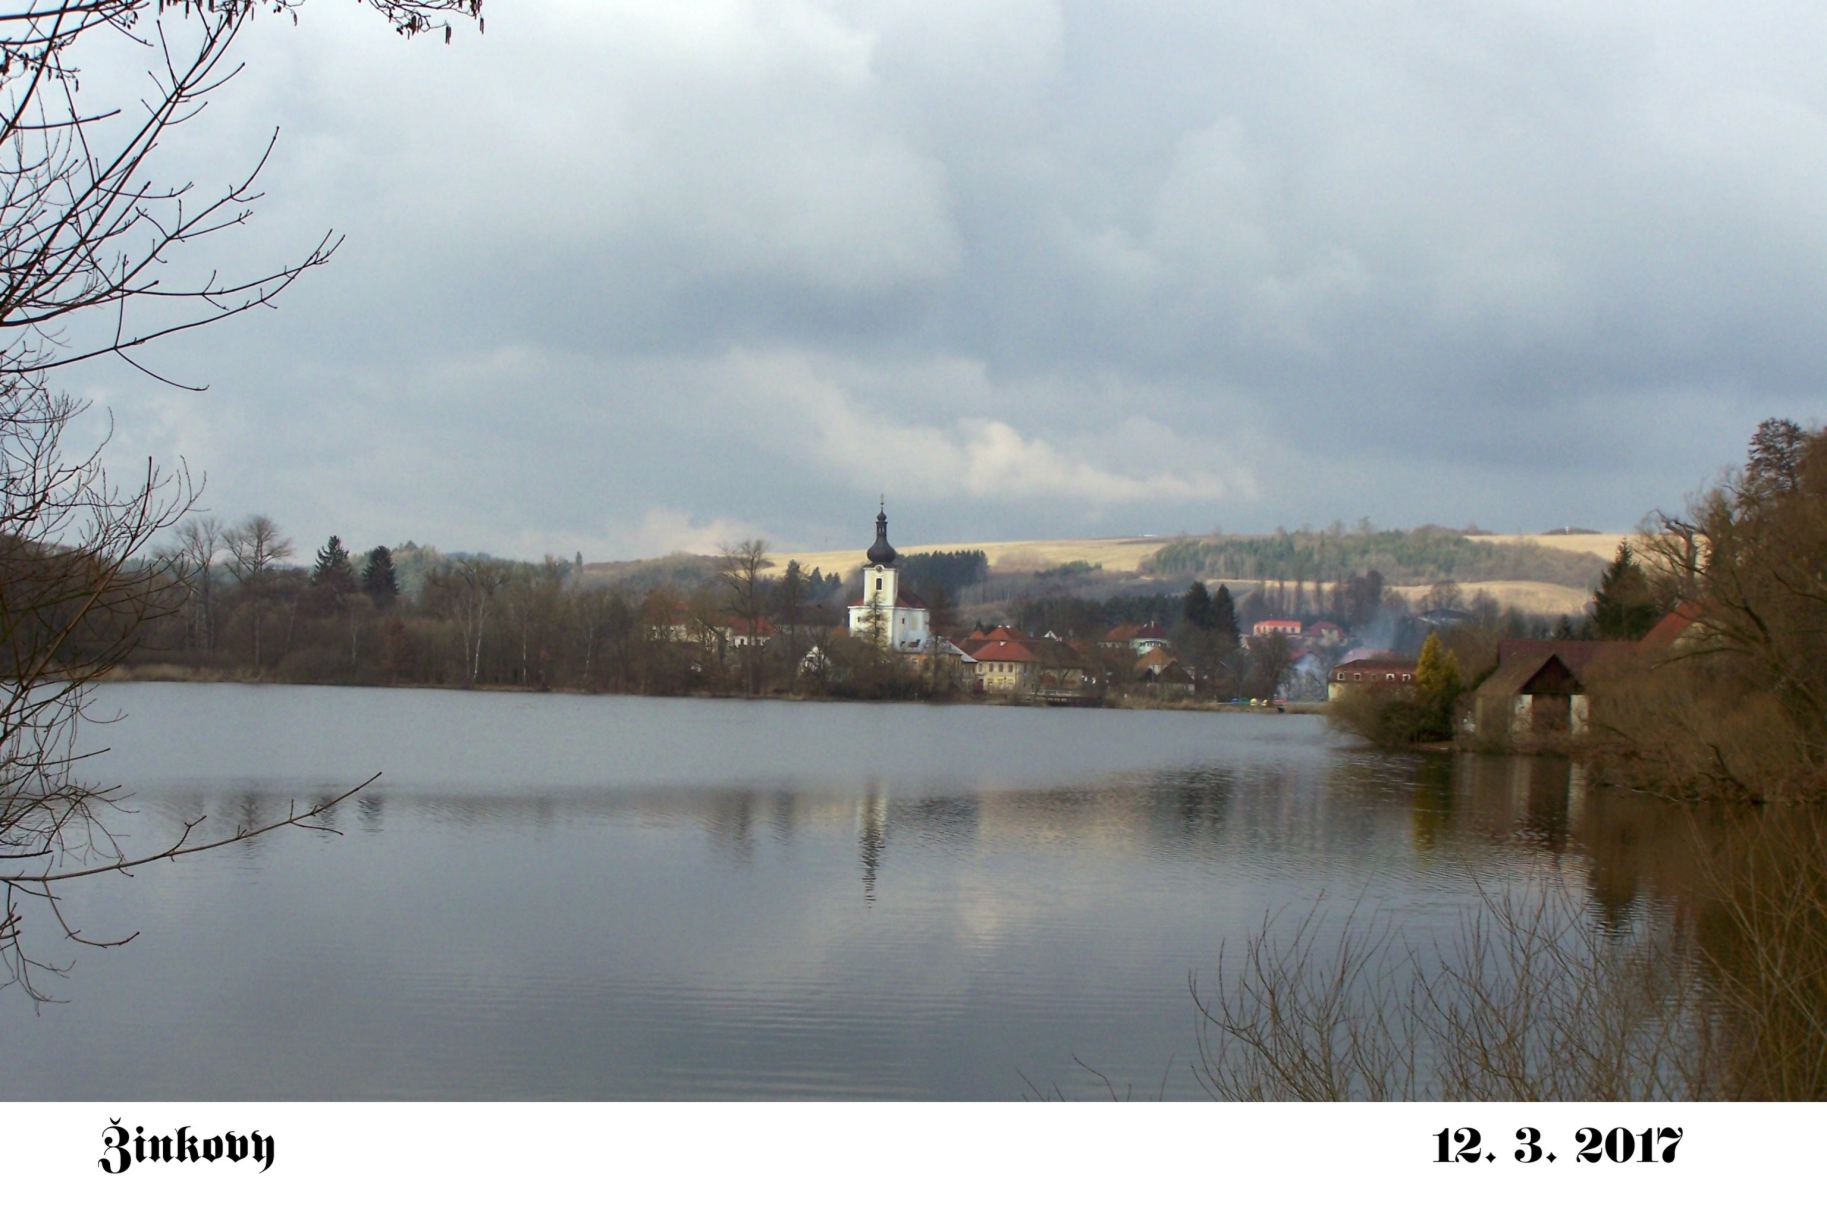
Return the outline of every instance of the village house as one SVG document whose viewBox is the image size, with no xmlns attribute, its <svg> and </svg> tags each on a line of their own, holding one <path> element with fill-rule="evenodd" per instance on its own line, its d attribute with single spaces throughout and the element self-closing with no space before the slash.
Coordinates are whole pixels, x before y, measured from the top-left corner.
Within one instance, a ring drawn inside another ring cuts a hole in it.
<svg viewBox="0 0 1827 1218">
<path fill-rule="evenodd" d="M 1034 700 L 1060 704 L 1094 704 L 1102 701 L 1103 689 L 1097 670 L 1066 643 L 1038 639 L 1033 647 L 1040 664 L 1036 686 L 1031 695 Z"/>
<path fill-rule="evenodd" d="M 694 645 L 707 650 L 720 650 L 726 647 L 764 646 L 777 632 L 766 616 L 750 619 L 733 615 L 701 615 L 678 609 L 664 622 L 649 628 L 650 637 L 669 642 Z"/>
<path fill-rule="evenodd" d="M 1585 732 L 1589 716 L 1587 681 L 1592 672 L 1636 653 L 1640 645 L 1634 642 L 1510 639 L 1499 642 L 1497 669 L 1473 691 L 1474 731 L 1484 738 L 1506 738 L 1516 743 L 1558 734 L 1577 736 Z"/>
<path fill-rule="evenodd" d="M 1194 694 L 1195 684 L 1193 677 L 1167 647 L 1156 647 L 1136 658 L 1134 669 L 1134 680 L 1158 693 L 1190 697 Z"/>
<path fill-rule="evenodd" d="M 1323 620 L 1314 622 L 1304 630 L 1304 637 L 1316 646 L 1327 648 L 1336 647 L 1343 643 L 1346 636 L 1342 627 L 1330 621 Z"/>
<path fill-rule="evenodd" d="M 1413 694 L 1414 662 L 1390 657 L 1371 657 L 1354 660 L 1332 667 L 1327 680 L 1327 700 L 1331 701 L 1358 693 L 1392 693 Z"/>
<path fill-rule="evenodd" d="M 1090 703 L 1102 700 L 1102 686 L 1095 669 L 1069 645 L 1047 639 L 1033 639 L 1003 625 L 989 632 L 975 632 L 960 644 L 975 662 L 972 677 L 977 691 L 1026 700 L 1065 703 Z"/>
<path fill-rule="evenodd" d="M 1700 621 L 1701 605 L 1694 601 L 1683 601 L 1659 621 L 1639 642 L 1639 647 L 1646 651 L 1666 650 L 1678 653 L 1690 650 L 1704 640 L 1708 628 Z"/>
<path fill-rule="evenodd" d="M 1301 636 L 1303 628 L 1299 620 L 1293 619 L 1264 619 L 1257 622 L 1252 629 L 1252 637 L 1263 637 L 1272 635 Z"/>
<path fill-rule="evenodd" d="M 1683 601 L 1638 641 L 1504 640 L 1499 643 L 1498 668 L 1473 692 L 1474 730 L 1484 739 L 1507 739 L 1514 743 L 1540 742 L 1557 735 L 1579 736 L 1585 732 L 1590 712 L 1590 679 L 1637 656 L 1680 655 L 1705 636 L 1698 605 Z"/>
<path fill-rule="evenodd" d="M 976 688 L 983 692 L 1016 695 L 1028 692 L 1037 685 L 1040 669 L 1040 658 L 1027 643 L 1012 637 L 977 639 L 969 653 L 975 664 L 973 675 Z"/>
<path fill-rule="evenodd" d="M 977 660 L 973 656 L 951 640 L 938 635 L 930 635 L 922 651 L 908 655 L 908 659 L 916 669 L 930 674 L 934 684 L 949 686 L 968 690 L 975 688 Z"/>
<path fill-rule="evenodd" d="M 733 615 L 719 628 L 729 646 L 736 647 L 747 647 L 764 646 L 776 635 L 776 629 L 765 615 L 751 619 Z"/>
<path fill-rule="evenodd" d="M 1107 631 L 1102 641 L 1105 646 L 1116 647 L 1129 647 L 1139 655 L 1155 648 L 1169 646 L 1166 629 L 1158 623 L 1152 621 L 1141 625 L 1125 624 L 1116 626 Z"/>
</svg>

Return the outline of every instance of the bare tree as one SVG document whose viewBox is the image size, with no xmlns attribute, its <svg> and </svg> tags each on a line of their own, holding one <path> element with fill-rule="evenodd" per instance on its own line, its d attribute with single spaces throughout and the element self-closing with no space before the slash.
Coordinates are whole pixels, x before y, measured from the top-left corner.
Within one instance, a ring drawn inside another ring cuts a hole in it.
<svg viewBox="0 0 1827 1218">
<path fill-rule="evenodd" d="M 572 565 L 547 555 L 539 567 L 517 565 L 505 569 L 502 590 L 506 613 L 518 639 L 519 658 L 513 680 L 517 683 L 550 689 L 554 640 L 559 630 L 564 585 L 572 570 Z"/>
<path fill-rule="evenodd" d="M 1658 657 L 1648 678 L 1607 697 L 1597 722 L 1602 734 L 1653 785 L 1716 786 L 1753 802 L 1827 802 L 1827 429 L 1809 431 L 1771 420 L 1757 430 L 1745 468 L 1697 498 L 1684 518 L 1657 516 L 1653 531 L 1641 540 L 1648 575 L 1664 584 L 1665 597 L 1684 596 L 1695 623 L 1688 641 Z"/>
<path fill-rule="evenodd" d="M 138 366 L 143 348 L 157 339 L 268 304 L 302 274 L 331 258 L 339 239 L 328 233 L 286 266 L 230 277 L 201 266 L 188 281 L 177 268 L 192 264 L 186 250 L 249 219 L 272 139 L 235 184 L 221 194 L 202 196 L 180 171 L 167 175 L 160 152 L 172 130 L 198 118 L 241 67 L 232 54 L 234 43 L 260 11 L 297 17 L 302 0 L 14 0 L 0 16 L 0 325 L 0 382 L 33 381 L 47 371 L 111 352 Z M 100 50 L 121 50 L 138 48 L 146 74 L 129 105 L 85 101 L 80 86 Z M 444 13 L 480 17 L 480 0 L 366 0 L 404 36 L 449 27 Z"/>
<path fill-rule="evenodd" d="M 6 395 L 0 417 L 0 673 L 0 929 L 0 948 L 12 978 L 37 995 L 32 961 L 20 937 L 20 895 L 41 897 L 57 912 L 50 884 L 73 849 L 105 847 L 111 841 L 95 816 L 115 794 L 80 781 L 78 729 L 87 717 L 92 683 L 123 659 L 142 621 L 162 603 L 154 594 L 169 579 L 164 563 L 148 560 L 153 537 L 190 507 L 193 489 L 183 469 L 168 474 L 149 465 L 138 485 L 118 486 L 104 473 L 99 446 L 68 457 L 64 443 L 68 426 L 83 411 L 80 403 L 39 390 Z"/>
<path fill-rule="evenodd" d="M 1443 610 L 1456 610 L 1463 607 L 1464 599 L 1462 590 L 1456 581 L 1449 579 L 1442 579 L 1434 582 L 1422 596 L 1418 607 L 1421 612 L 1425 613 Z"/>
<path fill-rule="evenodd" d="M 204 652 L 213 652 L 216 641 L 216 625 L 214 613 L 215 562 L 223 553 L 222 528 L 213 517 L 199 514 L 186 518 L 177 529 L 177 571 L 193 604 L 190 616 L 191 626 L 188 631 L 194 643 L 199 641 Z"/>
<path fill-rule="evenodd" d="M 247 220 L 272 143 L 254 153 L 247 171 L 221 193 L 203 193 L 161 154 L 173 129 L 197 119 L 239 70 L 231 46 L 259 12 L 296 17 L 305 0 L 14 0 L 0 10 L 0 565 L 0 653 L 7 667 L 0 702 L 0 943 L 16 981 L 38 995 L 21 932 L 20 894 L 40 898 L 56 914 L 56 883 L 128 866 L 100 817 L 114 795 L 79 781 L 77 734 L 92 683 L 116 664 L 170 576 L 170 563 L 150 560 L 154 536 L 180 518 L 195 500 L 187 470 L 163 471 L 151 463 L 126 485 L 109 480 L 97 448 L 67 452 L 68 427 L 84 404 L 54 391 L 49 378 L 58 369 L 110 353 L 140 369 L 149 343 L 269 304 L 300 275 L 330 259 L 338 240 L 328 233 L 284 265 L 235 275 L 212 268 L 197 248 Z M 480 0 L 364 0 L 403 36 L 448 28 L 448 14 L 480 19 Z M 115 79 L 94 79 L 103 51 L 124 52 L 134 69 Z M 192 825 L 160 857 L 176 857 L 221 842 L 190 842 Z"/>
<path fill-rule="evenodd" d="M 262 665 L 262 625 L 266 601 L 270 598 L 277 566 L 293 554 L 293 542 L 281 534 L 275 522 L 265 515 L 255 514 L 223 535 L 230 573 L 240 586 L 252 610 L 252 656 L 254 669 L 258 674 Z"/>
<path fill-rule="evenodd" d="M 625 634 L 625 623 L 618 620 L 626 617 L 626 606 L 605 587 L 581 588 L 571 600 L 570 625 L 574 632 L 575 646 L 579 662 L 579 685 L 586 690 L 596 690 L 601 679 L 597 669 L 598 654 L 606 638 L 615 634 L 619 624 Z"/>
<path fill-rule="evenodd" d="M 757 538 L 722 547 L 719 575 L 726 592 L 730 613 L 749 644 L 740 648 L 745 691 L 751 694 L 759 692 L 760 665 L 763 653 L 759 643 L 758 628 L 763 618 L 767 592 L 762 572 L 773 566 L 765 540 Z"/>
<path fill-rule="evenodd" d="M 483 557 L 467 557 L 453 561 L 427 574 L 426 599 L 438 611 L 455 621 L 461 634 L 464 680 L 471 686 L 480 680 L 483 649 L 489 618 L 489 611 L 508 575 L 504 564 Z"/>
</svg>

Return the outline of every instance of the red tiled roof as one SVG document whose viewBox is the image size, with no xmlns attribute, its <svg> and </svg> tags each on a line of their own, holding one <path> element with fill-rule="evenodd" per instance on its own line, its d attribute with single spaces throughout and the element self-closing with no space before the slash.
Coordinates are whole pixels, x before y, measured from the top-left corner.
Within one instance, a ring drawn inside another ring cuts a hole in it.
<svg viewBox="0 0 1827 1218">
<path fill-rule="evenodd" d="M 1165 637 L 1166 632 L 1156 623 L 1151 621 L 1140 625 L 1124 624 L 1111 628 L 1104 637 L 1105 642 L 1129 642 L 1139 638 Z"/>
<path fill-rule="evenodd" d="M 1157 645 L 1135 657 L 1135 667 L 1143 667 L 1159 664 L 1163 665 L 1173 662 L 1176 658 L 1170 650 L 1164 647 Z"/>
<path fill-rule="evenodd" d="M 1007 662 L 1030 663 L 1039 662 L 1039 657 L 1022 642 L 1006 639 L 984 640 L 971 654 L 979 663 L 988 662 Z"/>
<path fill-rule="evenodd" d="M 1657 649 L 1670 646 L 1700 619 L 1701 607 L 1697 601 L 1683 601 L 1653 626 L 1639 642 L 1640 647 L 1647 649 Z"/>
</svg>

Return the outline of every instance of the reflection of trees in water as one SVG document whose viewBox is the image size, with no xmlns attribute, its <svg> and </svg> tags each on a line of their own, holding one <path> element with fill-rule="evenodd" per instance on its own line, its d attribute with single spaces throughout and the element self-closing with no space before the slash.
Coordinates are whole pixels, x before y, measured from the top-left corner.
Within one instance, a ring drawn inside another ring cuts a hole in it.
<svg viewBox="0 0 1827 1218">
<path fill-rule="evenodd" d="M 241 793 L 235 800 L 229 814 L 238 830 L 251 830 L 266 819 L 262 813 L 262 798 L 260 792 L 251 790 Z"/>
<path fill-rule="evenodd" d="M 1624 791 L 1594 786 L 1585 766 L 1566 757 L 1487 756 L 1460 754 L 1449 759 L 1455 770 L 1455 831 L 1532 848 L 1555 858 L 1574 857 L 1581 861 L 1585 887 L 1602 927 L 1621 934 L 1649 901 L 1686 902 L 1695 890 L 1698 841 L 1688 830 L 1688 820 L 1666 803 Z M 1447 830 L 1435 824 L 1436 839 Z"/>
<path fill-rule="evenodd" d="M 1482 907 L 1420 951 L 1387 909 L 1352 910 L 1333 934 L 1322 902 L 1288 926 L 1266 918 L 1258 931 L 1220 953 L 1220 982 L 1195 998 L 1202 1016 L 1198 1077 L 1221 1099 L 1686 1100 L 1735 1099 L 1790 1101 L 1827 1099 L 1827 826 L 1813 808 L 1765 807 L 1752 814 L 1676 805 L 1586 789 L 1577 767 L 1501 768 L 1504 821 L 1530 829 L 1564 819 L 1566 834 L 1516 834 L 1547 852 L 1566 848 L 1586 865 L 1509 878 L 1481 889 Z"/>
<path fill-rule="evenodd" d="M 1689 950 L 1662 925 L 1644 925 L 1633 939 L 1614 939 L 1583 917 L 1584 897 L 1550 872 L 1481 893 L 1482 903 L 1447 932 L 1417 938 L 1406 931 L 1396 910 L 1356 907 L 1342 913 L 1319 900 L 1307 911 L 1267 915 L 1252 933 L 1224 945 L 1214 982 L 1193 987 L 1200 1018 L 1196 1077 L 1212 1097 L 1227 1100 L 1645 1101 L 1718 1098 L 1732 1084 L 1714 1034 L 1717 1026 Z"/>
<path fill-rule="evenodd" d="M 708 801 L 702 813 L 712 845 L 742 868 L 753 864 L 755 850 L 755 825 L 761 807 L 760 798 L 755 791 L 746 790 L 714 792 L 703 797 Z"/>
<path fill-rule="evenodd" d="M 775 791 L 769 801 L 768 823 L 774 838 L 784 844 L 792 842 L 795 828 L 797 800 L 790 791 Z"/>
<path fill-rule="evenodd" d="M 1417 849 L 1425 851 L 1435 846 L 1438 839 L 1451 831 L 1451 816 L 1456 806 L 1455 773 L 1451 758 L 1437 755 L 1430 755 L 1423 759 L 1414 776 L 1411 826 L 1414 843 Z"/>
<path fill-rule="evenodd" d="M 1236 796 L 1236 781 L 1233 773 L 1226 770 L 1198 770 L 1181 774 L 1168 785 L 1173 812 L 1178 819 L 1172 823 L 1178 840 L 1191 844 L 1213 841 L 1224 831 L 1227 815 Z"/>
</svg>

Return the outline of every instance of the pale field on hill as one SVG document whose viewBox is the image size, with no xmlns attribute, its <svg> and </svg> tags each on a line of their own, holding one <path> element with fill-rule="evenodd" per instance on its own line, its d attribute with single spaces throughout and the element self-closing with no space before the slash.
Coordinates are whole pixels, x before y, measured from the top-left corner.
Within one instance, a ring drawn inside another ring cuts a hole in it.
<svg viewBox="0 0 1827 1218">
<path fill-rule="evenodd" d="M 1050 568 L 1078 560 L 1103 567 L 1106 571 L 1125 574 L 1137 572 L 1143 560 L 1177 537 L 1171 536 L 976 542 L 971 541 L 897 546 L 898 552 L 909 555 L 939 551 L 984 550 L 992 568 L 1004 572 Z M 1634 539 L 1634 534 L 1609 532 L 1588 534 L 1493 534 L 1474 539 L 1501 545 L 1530 541 L 1556 551 L 1591 554 L 1604 559 L 1612 559 L 1621 541 Z M 838 550 L 776 553 L 773 557 L 779 568 L 794 560 L 809 572 L 814 568 L 846 574 L 862 565 L 865 545 Z"/>
<path fill-rule="evenodd" d="M 1136 573 L 1142 560 L 1177 538 L 1169 536 L 1151 537 L 998 542 L 960 542 L 895 546 L 899 554 L 910 555 L 940 551 L 983 550 L 992 568 L 1002 572 L 1052 568 L 1074 561 L 1083 561 L 1115 573 Z M 772 554 L 777 568 L 796 560 L 807 572 L 815 568 L 846 575 L 863 564 L 866 545 L 838 550 Z"/>
<path fill-rule="evenodd" d="M 1537 581 L 1473 581 L 1458 584 L 1467 603 L 1481 592 L 1489 593 L 1499 604 L 1531 614 L 1578 616 L 1583 613 L 1592 595 L 1588 589 Z M 1430 590 L 1431 585 L 1394 585 L 1394 589 L 1416 604 Z"/>
<path fill-rule="evenodd" d="M 1476 537 L 1476 540 L 1506 544 L 1521 542 L 1533 542 L 1549 549 L 1577 553 L 1587 553 L 1609 560 L 1615 557 L 1620 541 L 1632 541 L 1634 550 L 1636 533 L 1594 533 L 1590 534 L 1497 534 Z"/>
<path fill-rule="evenodd" d="M 1057 567 L 1073 561 L 1086 562 L 1114 574 L 1135 574 L 1145 559 L 1176 538 L 1169 536 L 1146 537 L 939 543 L 896 547 L 900 554 L 911 555 L 936 551 L 984 550 L 994 571 L 1004 574 Z M 1461 583 L 1460 587 L 1467 600 L 1484 591 L 1501 603 L 1529 613 L 1579 615 L 1592 597 L 1590 589 L 1538 581 L 1500 580 Z M 1530 534 L 1481 536 L 1475 539 L 1500 545 L 1531 541 L 1553 550 L 1590 554 L 1610 560 L 1620 542 L 1634 535 L 1621 533 L 1588 534 Z M 863 563 L 863 548 L 772 554 L 776 571 L 796 560 L 806 572 L 815 569 L 847 576 Z M 1397 586 L 1395 590 L 1416 601 L 1428 591 L 1429 584 Z M 1231 580 L 1240 596 L 1257 581 Z"/>
</svg>

